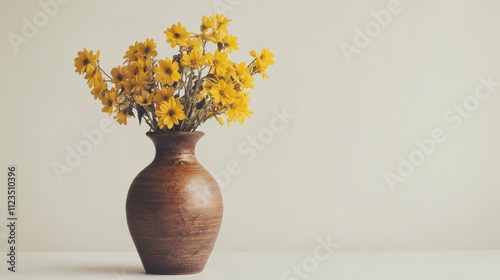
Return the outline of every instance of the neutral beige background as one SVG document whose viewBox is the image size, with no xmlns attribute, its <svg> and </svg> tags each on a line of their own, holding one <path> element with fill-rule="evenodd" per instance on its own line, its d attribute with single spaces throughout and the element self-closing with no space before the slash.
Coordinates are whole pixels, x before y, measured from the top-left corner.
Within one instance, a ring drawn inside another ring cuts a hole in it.
<svg viewBox="0 0 500 280">
<path fill-rule="evenodd" d="M 15 52 L 7 33 L 22 34 L 23 16 L 29 20 L 43 10 L 37 1 L 1 1 L 0 10 L 1 26 L 0 101 L 0 186 L 5 187 L 7 164 L 17 164 L 19 169 L 19 249 L 29 251 L 134 251 L 125 221 L 124 205 L 128 187 L 135 175 L 153 158 L 153 146 L 144 134 L 148 129 L 132 120 L 128 127 L 115 125 L 80 163 L 59 181 L 51 166 L 55 162 L 64 163 L 68 147 L 74 148 L 86 139 L 83 131 L 99 130 L 99 124 L 109 118 L 100 112 L 101 105 L 92 98 L 83 79 L 74 72 L 73 59 L 82 48 L 101 50 L 101 64 L 108 69 L 122 62 L 123 52 L 135 41 L 153 37 L 158 43 L 161 56 L 172 55 L 166 45 L 163 30 L 180 20 L 191 30 L 198 29 L 200 14 L 212 14 L 225 5 L 224 14 L 234 20 L 229 29 L 239 37 L 241 51 L 230 56 L 236 60 L 249 59 L 248 51 L 265 45 L 275 52 L 276 65 L 269 69 L 270 81 L 257 80 L 251 105 L 255 113 L 252 120 L 242 126 L 221 127 L 213 122 L 199 128 L 207 134 L 198 146 L 198 159 L 220 179 L 225 205 L 224 223 L 216 247 L 218 251 L 265 251 L 314 250 L 318 238 L 330 237 L 345 250 L 500 249 L 499 159 L 500 150 L 500 87 L 475 105 L 473 98 L 480 76 L 500 82 L 500 37 L 498 33 L 500 2 L 492 0 L 471 1 L 385 0 L 367 1 L 230 0 L 211 1 L 72 1 L 59 7 L 42 27 Z M 411 175 L 391 189 L 383 175 L 387 172 L 397 173 L 401 157 L 418 156 L 418 148 L 414 142 L 429 138 L 435 129 L 441 130 L 446 137 Z M 368 24 L 377 35 L 347 59 L 339 45 L 355 45 L 356 28 L 363 30 Z M 465 100 L 475 106 L 459 126 L 456 113 L 452 111 L 453 121 L 442 117 Z M 373 14 L 389 7 L 393 10 L 390 21 L 378 30 Z M 295 116 L 277 129 L 274 119 L 283 109 Z M 229 181 L 221 175 L 228 163 L 240 165 Z M 262 150 L 250 149 L 249 136 L 266 141 Z M 5 222 L 6 190 L 0 192 L 0 218 Z M 0 227 L 0 239 L 5 237 L 6 227 Z M 249 149 L 257 152 L 252 158 Z M 0 246 L 5 251 L 4 238 Z"/>
</svg>

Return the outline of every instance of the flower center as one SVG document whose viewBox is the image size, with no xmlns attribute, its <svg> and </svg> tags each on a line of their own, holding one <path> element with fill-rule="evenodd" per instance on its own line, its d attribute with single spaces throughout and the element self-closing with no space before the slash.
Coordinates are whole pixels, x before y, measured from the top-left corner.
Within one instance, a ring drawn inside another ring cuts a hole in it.
<svg viewBox="0 0 500 280">
<path fill-rule="evenodd" d="M 83 62 L 84 66 L 85 65 L 89 64 L 89 59 L 86 58 Z"/>
<path fill-rule="evenodd" d="M 169 75 L 173 74 L 172 73 L 172 69 L 170 68 L 169 68 L 165 70 L 165 73 Z"/>
<path fill-rule="evenodd" d="M 174 33 L 174 38 L 179 39 L 181 36 L 179 33 Z"/>
<path fill-rule="evenodd" d="M 176 113 L 172 110 L 169 110 L 168 113 L 169 116 L 174 116 L 175 114 Z"/>
</svg>

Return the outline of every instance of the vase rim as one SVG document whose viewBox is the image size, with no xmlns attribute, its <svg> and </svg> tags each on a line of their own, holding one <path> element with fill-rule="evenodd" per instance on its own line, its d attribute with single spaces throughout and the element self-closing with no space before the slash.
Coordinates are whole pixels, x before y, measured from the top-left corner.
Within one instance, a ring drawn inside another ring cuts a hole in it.
<svg viewBox="0 0 500 280">
<path fill-rule="evenodd" d="M 203 136 L 205 133 L 202 131 L 188 131 L 190 132 L 184 131 L 150 131 L 145 134 L 148 136 L 167 135 L 189 135 L 198 134 Z"/>
</svg>

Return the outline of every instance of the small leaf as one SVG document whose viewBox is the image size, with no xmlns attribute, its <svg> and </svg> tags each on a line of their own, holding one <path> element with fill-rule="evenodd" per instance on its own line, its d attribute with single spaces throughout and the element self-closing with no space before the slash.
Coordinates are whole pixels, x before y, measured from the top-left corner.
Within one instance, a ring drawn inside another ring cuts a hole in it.
<svg viewBox="0 0 500 280">
<path fill-rule="evenodd" d="M 205 98 L 204 98 L 197 103 L 196 104 L 196 109 L 200 110 L 201 109 L 202 109 L 205 103 Z"/>
<path fill-rule="evenodd" d="M 210 80 L 212 82 L 217 82 L 217 76 L 211 73 L 210 73 L 206 75 L 206 78 Z"/>
<path fill-rule="evenodd" d="M 135 117 L 134 113 L 131 107 L 126 107 L 128 108 L 125 108 L 123 112 L 128 115 Z"/>
<path fill-rule="evenodd" d="M 172 62 L 176 62 L 180 63 L 182 56 L 182 54 L 177 54 L 173 56 Z"/>
<path fill-rule="evenodd" d="M 142 119 L 146 113 L 146 111 L 144 107 L 142 106 L 138 106 L 137 111 L 138 115 L 139 125 L 141 124 Z"/>
</svg>

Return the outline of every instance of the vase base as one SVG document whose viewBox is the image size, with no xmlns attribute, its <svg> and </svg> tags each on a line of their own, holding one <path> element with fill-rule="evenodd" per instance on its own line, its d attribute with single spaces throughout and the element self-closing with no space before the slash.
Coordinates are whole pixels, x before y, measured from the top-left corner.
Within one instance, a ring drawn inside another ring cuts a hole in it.
<svg viewBox="0 0 500 280">
<path fill-rule="evenodd" d="M 191 255 L 189 258 L 177 257 L 175 259 L 162 257 L 157 255 L 142 255 L 141 260 L 146 274 L 159 275 L 186 275 L 197 274 L 201 273 L 204 269 L 207 262 L 208 256 L 202 255 Z"/>
<path fill-rule="evenodd" d="M 152 268 L 148 269 L 145 269 L 146 273 L 146 274 L 157 275 L 189 275 L 198 274 L 202 272 L 204 268 L 198 269 L 188 269 L 168 268 Z"/>
</svg>

